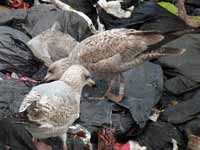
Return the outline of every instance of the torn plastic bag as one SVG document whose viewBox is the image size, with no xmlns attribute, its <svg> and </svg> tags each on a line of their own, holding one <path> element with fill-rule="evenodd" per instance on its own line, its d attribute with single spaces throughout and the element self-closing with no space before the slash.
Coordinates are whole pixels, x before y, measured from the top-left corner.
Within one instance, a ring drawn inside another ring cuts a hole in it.
<svg viewBox="0 0 200 150">
<path fill-rule="evenodd" d="M 82 97 L 81 102 L 81 108 L 80 121 L 85 127 L 89 128 L 97 126 L 102 127 L 103 125 L 107 125 L 114 126 L 117 132 L 122 133 L 126 133 L 132 126 L 143 128 L 148 120 L 151 112 L 152 107 L 159 101 L 161 94 L 163 82 L 162 70 L 161 70 L 160 66 L 148 62 L 143 65 L 139 66 L 132 70 L 130 70 L 124 73 L 125 77 L 126 85 L 126 98 L 121 102 L 120 106 L 107 100 L 103 101 L 96 100 L 89 97 L 98 97 L 106 91 L 107 87 L 107 83 L 105 80 L 97 81 L 97 88 L 93 89 L 84 88 Z"/>
<path fill-rule="evenodd" d="M 179 148 L 179 150 L 185 150 L 186 144 L 183 136 L 176 127 L 168 123 L 162 122 L 150 122 L 146 127 L 143 132 L 143 133 L 134 138 L 133 139 L 133 140 L 138 141 L 140 145 L 143 145 L 147 147 L 147 150 L 172 150 L 173 146 L 172 139 L 174 139 L 177 141 Z"/>
<path fill-rule="evenodd" d="M 71 51 L 75 46 L 77 43 L 77 41 L 68 34 L 65 34 L 59 31 L 57 31 L 54 29 L 48 29 L 35 37 L 28 42 L 28 46 L 30 47 L 32 51 L 35 56 L 36 57 L 45 62 L 45 65 L 48 66 L 54 62 L 55 61 L 68 56 Z"/>
<path fill-rule="evenodd" d="M 25 43 L 29 41 L 29 39 L 26 35 L 21 32 L 11 28 L 1 26 L 0 29 L 0 70 L 3 71 L 10 72 L 14 72 L 21 75 L 30 77 L 35 73 L 37 72 L 41 64 L 41 62 L 35 57 L 33 55 L 31 51 L 26 45 Z"/>
<path fill-rule="evenodd" d="M 169 122 L 175 124 L 180 124 L 184 123 L 193 119 L 195 119 L 199 117 L 200 109 L 200 103 L 199 98 L 200 94 L 200 90 L 197 90 L 194 94 L 192 98 L 179 103 L 173 107 L 166 109 L 165 110 L 163 113 L 161 113 L 160 119 L 163 121 Z"/>
<path fill-rule="evenodd" d="M 180 18 L 172 14 L 165 9 L 153 2 L 144 2 L 144 3 L 135 8 L 133 12 L 131 17 L 126 19 L 120 19 L 115 17 L 108 14 L 102 9 L 98 9 L 100 20 L 100 22 L 104 24 L 105 25 L 105 29 L 119 28 L 123 27 L 128 28 L 134 28 L 144 30 L 153 30 L 165 32 L 170 31 L 178 30 L 182 30 L 188 28 L 189 28 Z"/>
<path fill-rule="evenodd" d="M 81 0 L 77 1 L 71 0 L 61 0 L 65 3 L 69 5 L 74 9 L 78 11 L 80 11 L 87 15 L 92 21 L 95 26 L 97 26 L 97 16 L 96 9 L 92 6 L 95 4 L 96 0 Z"/>
<path fill-rule="evenodd" d="M 178 48 L 182 48 L 186 49 L 186 51 L 183 55 L 175 56 L 176 57 L 172 56 L 159 58 L 159 63 L 164 67 L 170 68 L 172 69 L 168 69 L 167 72 L 165 70 L 165 74 L 172 75 L 176 76 L 176 75 L 180 74 L 186 77 L 191 80 L 198 82 L 200 82 L 200 43 L 200 34 L 186 34 L 188 35 L 183 35 L 183 36 L 173 41 L 168 43 L 165 45 L 163 45 L 167 47 Z"/>
<path fill-rule="evenodd" d="M 58 21 L 61 27 L 61 29 L 60 31 L 62 32 L 70 35 L 75 39 L 80 42 L 81 41 L 86 38 L 92 35 L 92 33 L 87 24 L 85 20 L 77 14 L 73 12 L 66 11 L 62 11 L 61 15 L 59 17 Z"/>
<path fill-rule="evenodd" d="M 42 4 L 43 5 L 38 5 L 33 7 L 28 11 L 28 15 L 27 20 L 25 24 L 25 28 L 28 33 L 33 37 L 48 29 L 52 27 L 53 24 L 57 21 L 58 21 L 61 27 L 61 32 L 67 33 L 69 34 L 78 41 L 80 41 L 92 34 L 86 22 L 82 17 L 75 13 L 74 12 L 64 11 L 61 10 L 52 5 L 48 5 Z"/>
</svg>

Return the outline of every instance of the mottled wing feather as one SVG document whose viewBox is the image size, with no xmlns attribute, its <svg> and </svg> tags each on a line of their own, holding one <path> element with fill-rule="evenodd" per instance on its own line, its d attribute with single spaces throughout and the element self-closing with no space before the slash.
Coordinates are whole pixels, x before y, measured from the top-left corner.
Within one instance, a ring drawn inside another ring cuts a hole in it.
<svg viewBox="0 0 200 150">
<path fill-rule="evenodd" d="M 113 56 L 106 59 L 101 60 L 96 63 L 92 63 L 88 64 L 89 71 L 90 70 L 94 72 L 103 73 L 111 72 L 109 73 L 114 73 L 118 71 L 119 71 L 119 66 L 120 66 L 122 62 L 121 55 L 119 54 L 117 54 Z"/>
<path fill-rule="evenodd" d="M 35 101 L 39 101 L 41 97 L 40 93 L 39 93 L 35 90 L 34 89 L 30 91 L 28 95 L 26 95 L 26 96 L 22 102 L 19 109 L 19 112 L 22 112 L 23 111 Z"/>
<path fill-rule="evenodd" d="M 145 31 L 137 31 L 129 29 L 112 29 L 114 30 L 110 30 L 103 32 L 101 32 L 86 39 L 80 43 L 79 47 L 80 51 L 79 56 L 81 60 L 82 61 L 86 63 L 95 63 L 99 61 L 100 60 L 106 59 L 113 56 L 118 53 L 121 54 L 124 58 L 124 60 L 128 58 L 130 57 L 128 56 L 135 56 L 144 51 L 150 43 L 154 43 L 158 42 L 163 38 L 160 34 L 153 32 L 147 32 L 144 35 Z M 153 38 L 153 40 L 152 41 L 149 39 Z M 148 40 L 152 42 L 148 43 Z M 159 35 L 157 36 L 154 35 Z"/>
<path fill-rule="evenodd" d="M 68 94 L 68 96 L 64 97 L 56 96 L 56 95 L 51 97 L 45 96 L 47 97 L 43 96 L 40 100 L 41 101 L 37 101 L 37 105 L 34 106 L 36 107 L 29 107 L 32 108 L 28 110 L 30 116 L 30 120 L 34 122 L 36 122 L 40 124 L 45 123 L 49 123 L 56 127 L 57 126 L 62 126 L 67 124 L 69 120 L 72 120 L 72 116 L 78 115 L 79 111 L 79 106 L 76 100 L 75 101 L 75 96 L 72 91 L 72 93 Z"/>
<path fill-rule="evenodd" d="M 64 125 L 70 122 L 69 120 L 73 119 L 70 117 L 78 116 L 79 114 L 79 107 L 78 102 L 74 100 L 75 98 L 76 97 L 68 96 L 64 98 L 69 100 L 64 100 L 60 98 L 60 101 L 62 102 L 58 103 L 56 101 L 56 104 L 52 103 L 50 103 L 54 109 L 55 110 L 53 115 L 49 118 L 49 120 L 57 124 L 58 125 Z M 74 118 L 74 122 L 75 120 L 76 119 L 78 118 Z"/>
</svg>

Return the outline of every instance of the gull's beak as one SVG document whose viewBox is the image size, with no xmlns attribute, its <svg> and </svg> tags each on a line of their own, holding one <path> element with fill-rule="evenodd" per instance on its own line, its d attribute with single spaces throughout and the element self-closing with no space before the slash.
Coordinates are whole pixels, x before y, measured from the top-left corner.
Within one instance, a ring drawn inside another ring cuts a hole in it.
<svg viewBox="0 0 200 150">
<path fill-rule="evenodd" d="M 48 81 L 49 76 L 47 74 L 42 81 L 44 83 Z"/>
<path fill-rule="evenodd" d="M 90 87 L 91 85 L 91 87 L 96 85 L 95 81 L 89 78 L 87 81 L 87 83 Z"/>
<path fill-rule="evenodd" d="M 42 83 L 47 83 L 53 81 L 54 81 L 54 79 L 52 75 L 47 74 L 41 82 Z"/>
</svg>

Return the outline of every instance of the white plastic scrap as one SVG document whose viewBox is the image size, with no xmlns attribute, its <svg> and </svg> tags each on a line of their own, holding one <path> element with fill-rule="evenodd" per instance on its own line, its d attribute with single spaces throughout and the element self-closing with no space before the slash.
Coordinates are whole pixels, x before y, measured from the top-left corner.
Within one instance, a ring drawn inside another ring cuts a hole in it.
<svg viewBox="0 0 200 150">
<path fill-rule="evenodd" d="M 59 0 L 51 0 L 51 2 L 61 9 L 67 11 L 75 12 L 76 13 L 82 17 L 83 19 L 84 17 L 84 19 L 87 23 L 92 33 L 96 33 L 97 31 L 94 25 L 93 24 L 92 20 L 85 14 L 83 12 L 79 11 L 78 11 L 74 9 L 69 5 L 64 3 Z"/>
<path fill-rule="evenodd" d="M 126 10 L 122 9 L 121 6 L 121 2 L 123 2 L 123 0 L 113 1 L 108 1 L 108 2 L 105 0 L 100 0 L 97 2 L 100 6 L 100 7 L 104 9 L 107 13 L 112 15 L 118 18 L 129 18 L 131 15 L 134 8 L 134 6 L 132 6 Z"/>
<path fill-rule="evenodd" d="M 156 122 L 157 121 L 159 117 L 161 112 L 163 112 L 163 110 L 159 110 L 155 108 L 152 109 L 152 115 L 148 118 L 154 122 Z"/>
<path fill-rule="evenodd" d="M 18 79 L 19 79 L 19 76 L 14 72 L 12 72 L 11 77 L 11 78 Z"/>
<path fill-rule="evenodd" d="M 173 150 L 178 150 L 178 145 L 176 140 L 172 138 L 173 148 Z"/>
<path fill-rule="evenodd" d="M 100 19 L 98 15 L 97 17 L 98 29 L 99 32 L 105 31 L 105 27 L 100 21 Z"/>
<path fill-rule="evenodd" d="M 144 146 L 139 145 L 139 143 L 135 141 L 129 141 L 130 146 L 130 150 L 146 150 L 148 149 Z"/>
</svg>

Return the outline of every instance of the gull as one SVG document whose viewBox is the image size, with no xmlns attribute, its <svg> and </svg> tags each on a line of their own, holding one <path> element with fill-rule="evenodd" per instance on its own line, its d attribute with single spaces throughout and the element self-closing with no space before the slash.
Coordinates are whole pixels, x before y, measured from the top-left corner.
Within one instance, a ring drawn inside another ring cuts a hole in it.
<svg viewBox="0 0 200 150">
<path fill-rule="evenodd" d="M 44 80 L 46 81 L 57 80 L 70 65 L 76 64 L 80 64 L 86 67 L 89 71 L 97 76 L 103 76 L 107 77 L 112 76 L 112 78 L 107 90 L 104 96 L 117 103 L 121 101 L 125 96 L 124 92 L 125 86 L 124 78 L 122 74 L 124 72 L 145 62 L 145 61 L 163 56 L 181 54 L 185 52 L 185 49 L 168 48 L 164 47 L 159 49 L 153 50 L 147 50 L 148 46 L 153 45 L 160 42 L 164 37 L 160 32 L 150 31 L 142 31 L 131 29 L 121 28 L 119 29 L 113 29 L 97 33 L 87 38 L 76 45 L 69 55 L 69 57 L 59 60 L 54 63 L 49 67 L 48 72 Z M 114 82 L 114 78 L 116 74 L 120 74 L 120 88 L 118 96 L 112 93 L 112 87 Z"/>
<path fill-rule="evenodd" d="M 66 150 L 67 148 L 66 142 L 67 138 L 66 134 L 69 128 L 79 116 L 80 110 L 80 100 L 82 89 L 86 84 L 91 86 L 96 83 L 90 78 L 90 74 L 88 70 L 84 67 L 80 65 L 71 65 L 65 72 L 62 76 L 60 80 L 35 86 L 25 98 L 20 106 L 19 113 L 16 114 L 17 118 L 21 119 L 21 122 L 25 124 L 25 128 L 32 134 L 33 138 L 39 139 L 43 139 L 51 137 L 55 137 L 57 136 L 61 138 L 63 142 L 63 148 Z"/>
</svg>

